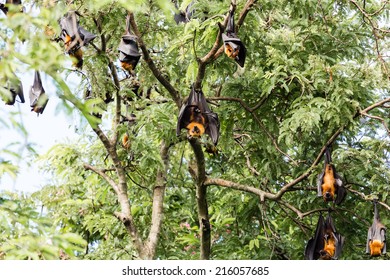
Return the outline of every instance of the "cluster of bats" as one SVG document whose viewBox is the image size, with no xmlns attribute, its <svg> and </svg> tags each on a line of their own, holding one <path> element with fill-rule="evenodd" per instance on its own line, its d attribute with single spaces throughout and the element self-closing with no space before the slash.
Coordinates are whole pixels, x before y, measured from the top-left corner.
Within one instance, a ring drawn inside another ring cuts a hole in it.
<svg viewBox="0 0 390 280">
<path fill-rule="evenodd" d="M 199 138 L 206 133 L 216 146 L 220 135 L 220 126 L 218 115 L 209 109 L 204 93 L 192 85 L 188 98 L 182 105 L 179 113 L 176 132 L 179 137 L 182 129 L 186 129 L 188 139 Z M 305 249 L 305 258 L 309 260 L 325 259 L 323 260 L 336 259 L 340 256 L 344 243 L 345 238 L 337 232 L 329 211 L 326 219 L 320 214 L 314 236 L 308 242 Z M 74 67 L 81 68 L 83 64 L 83 53 L 81 48 L 94 40 L 96 36 L 79 25 L 74 12 L 70 12 L 60 19 L 61 34 L 57 40 L 64 43 L 66 53 L 74 59 Z M 341 178 L 337 173 L 331 159 L 330 149 L 328 147 L 325 152 L 325 163 L 323 171 L 318 177 L 317 188 L 318 197 L 323 197 L 324 202 L 332 202 L 337 205 L 343 202 L 347 193 Z M 135 68 L 139 61 L 141 56 L 138 48 L 137 37 L 130 32 L 130 20 L 129 15 L 126 20 L 126 30 L 120 41 L 118 49 L 121 66 L 131 75 L 134 75 Z M 234 11 L 230 9 L 226 29 L 222 36 L 225 54 L 236 62 L 240 67 L 244 67 L 246 55 L 246 48 L 236 34 L 234 19 Z M 366 249 L 366 253 L 372 256 L 379 256 L 386 253 L 386 228 L 380 221 L 377 205 L 377 201 L 374 201 L 374 220 L 368 231 Z M 48 98 L 43 88 L 39 72 L 35 71 L 34 83 L 30 91 L 30 104 L 34 112 L 42 114 L 48 101 Z M 18 95 L 20 102 L 25 103 L 22 84 L 19 79 L 17 82 L 9 82 L 5 87 L 10 93 L 10 98 L 6 101 L 6 105 L 13 105 Z M 175 15 L 174 19 L 177 24 L 188 22 L 193 14 L 192 1 L 187 7 L 185 11 Z M 0 8 L 6 15 L 8 11 L 7 5 L 0 4 Z M 6 4 L 21 4 L 21 1 L 7 0 Z M 128 138 L 122 140 L 128 142 Z"/>
<path fill-rule="evenodd" d="M 305 249 L 305 259 L 310 260 L 327 260 L 338 259 L 342 251 L 345 239 L 336 229 L 329 211 L 326 219 L 320 214 L 317 224 L 315 234 L 308 242 Z M 318 176 L 317 187 L 317 192 L 319 197 L 323 197 L 324 202 L 334 202 L 337 206 L 345 199 L 346 193 L 341 177 L 337 173 L 335 167 L 332 163 L 330 149 L 328 146 L 325 152 L 325 162 L 323 172 Z M 366 247 L 366 253 L 373 257 L 382 256 L 380 255 L 386 254 L 386 227 L 381 223 L 377 206 L 377 201 L 374 199 L 374 216 L 372 225 L 369 227 L 367 236 Z"/>
</svg>

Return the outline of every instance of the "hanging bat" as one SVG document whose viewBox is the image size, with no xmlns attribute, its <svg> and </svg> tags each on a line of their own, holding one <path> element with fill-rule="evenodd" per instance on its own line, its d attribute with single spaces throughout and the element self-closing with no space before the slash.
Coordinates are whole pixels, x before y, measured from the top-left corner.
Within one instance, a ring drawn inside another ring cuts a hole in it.
<svg viewBox="0 0 390 280">
<path fill-rule="evenodd" d="M 86 45 L 96 38 L 96 35 L 93 34 L 84 29 L 83 27 L 79 26 L 74 12 L 72 12 L 60 19 L 61 34 L 60 38 L 63 40 L 65 47 L 66 52 L 72 57 L 75 61 L 73 65 L 78 68 L 82 68 L 83 62 L 83 52 L 81 47 Z"/>
<path fill-rule="evenodd" d="M 33 84 L 30 90 L 29 96 L 30 100 L 30 107 L 32 108 L 31 111 L 33 111 L 37 113 L 37 115 L 42 114 L 48 102 L 48 97 L 45 93 L 45 91 L 42 85 L 42 84 L 39 71 L 35 71 L 34 83 Z"/>
<path fill-rule="evenodd" d="M 137 36 L 131 34 L 130 31 L 130 19 L 129 14 L 126 19 L 126 31 L 125 35 L 123 35 L 118 48 L 119 54 L 119 59 L 121 63 L 121 65 L 125 70 L 129 72 L 130 75 L 134 75 L 134 70 L 140 59 L 140 54 L 138 50 Z"/>
<path fill-rule="evenodd" d="M 324 169 L 322 173 L 318 177 L 317 184 L 317 188 L 318 196 L 320 197 L 322 196 L 325 202 L 333 201 L 337 205 L 341 203 L 344 199 L 346 195 L 346 190 L 343 185 L 342 178 L 338 175 L 334 166 L 332 163 L 330 150 L 327 146 L 325 153 L 325 160 Z"/>
<path fill-rule="evenodd" d="M 7 82 L 7 86 L 4 88 L 6 89 L 10 92 L 9 99 L 4 103 L 7 105 L 14 105 L 16 101 L 16 96 L 18 96 L 20 100 L 21 103 L 25 103 L 25 100 L 23 90 L 23 86 L 20 80 L 16 78 L 16 80 L 14 81 L 9 81 Z"/>
<path fill-rule="evenodd" d="M 5 4 L 1 3 L 0 4 L 0 10 L 2 10 L 3 11 L 5 15 L 7 15 L 9 10 L 9 5 L 22 5 L 21 0 L 6 0 Z M 24 12 L 24 8 L 23 5 L 20 9 L 20 12 Z"/>
<path fill-rule="evenodd" d="M 222 39 L 224 43 L 224 49 L 225 53 L 229 58 L 234 59 L 241 67 L 245 67 L 244 66 L 246 55 L 246 49 L 244 45 L 235 33 L 234 14 L 233 10 L 229 11 L 229 17 L 226 30 L 226 35 L 224 32 L 222 35 Z"/>
<path fill-rule="evenodd" d="M 306 246 L 305 251 L 305 259 L 310 260 L 329 260 L 338 259 L 341 253 L 344 242 L 344 238 L 341 234 L 337 233 L 331 217 L 329 212 L 325 222 L 322 214 L 320 214 L 316 229 L 315 236 L 309 240 Z"/>
<path fill-rule="evenodd" d="M 380 221 L 379 213 L 377 207 L 377 200 L 374 200 L 374 215 L 373 222 L 371 226 L 368 230 L 367 242 L 366 247 L 366 253 L 371 255 L 369 256 L 379 256 L 383 254 L 386 254 L 386 229 L 385 227 Z"/>
<path fill-rule="evenodd" d="M 186 7 L 185 11 L 181 11 L 180 9 L 179 13 L 174 15 L 174 19 L 176 23 L 177 24 L 182 23 L 180 22 L 185 23 L 189 22 L 194 12 L 192 8 L 193 4 L 194 4 L 193 1 Z M 177 6 L 177 1 L 175 1 L 175 5 L 176 9 L 179 9 L 178 4 Z"/>
<path fill-rule="evenodd" d="M 179 114 L 176 133 L 179 137 L 181 129 L 185 128 L 188 130 L 187 133 L 189 138 L 197 138 L 201 137 L 204 133 L 210 136 L 214 144 L 217 145 L 219 137 L 219 130 L 220 126 L 219 122 L 218 115 L 210 110 L 207 104 L 206 98 L 201 90 L 195 90 L 194 85 L 192 85 L 190 94 L 186 102 L 182 106 Z"/>
</svg>

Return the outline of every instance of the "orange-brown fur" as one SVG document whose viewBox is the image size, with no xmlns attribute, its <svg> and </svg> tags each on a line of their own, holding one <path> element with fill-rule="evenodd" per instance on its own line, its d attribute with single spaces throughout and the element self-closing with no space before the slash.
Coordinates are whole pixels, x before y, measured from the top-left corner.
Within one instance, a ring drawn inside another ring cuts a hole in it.
<svg viewBox="0 0 390 280">
<path fill-rule="evenodd" d="M 130 63 L 125 62 L 121 62 L 121 64 L 122 68 L 129 72 L 130 73 L 131 73 L 133 69 L 133 65 Z"/>
<path fill-rule="evenodd" d="M 380 256 L 382 252 L 383 246 L 384 248 L 384 243 L 382 241 L 378 240 L 372 240 L 374 241 L 370 241 L 369 245 L 370 249 L 370 255 L 373 256 Z"/>
<path fill-rule="evenodd" d="M 233 59 L 237 57 L 239 53 L 239 49 L 238 48 L 235 52 L 233 49 L 229 44 L 225 44 L 225 52 L 228 57 Z"/>
<path fill-rule="evenodd" d="M 336 188 L 335 190 L 335 186 L 336 180 L 335 179 L 333 170 L 331 165 L 329 164 L 326 165 L 325 173 L 323 179 L 322 190 L 322 194 L 325 201 L 333 201 L 334 199 Z M 327 193 L 330 193 L 330 197 L 328 199 L 326 196 Z"/>
<path fill-rule="evenodd" d="M 128 134 L 126 133 L 125 133 L 122 138 L 122 144 L 124 148 L 129 149 L 131 145 Z"/>
<path fill-rule="evenodd" d="M 196 122 L 191 122 L 191 123 L 187 125 L 188 133 L 191 137 L 200 137 L 204 134 L 205 130 L 204 124 Z"/>
</svg>

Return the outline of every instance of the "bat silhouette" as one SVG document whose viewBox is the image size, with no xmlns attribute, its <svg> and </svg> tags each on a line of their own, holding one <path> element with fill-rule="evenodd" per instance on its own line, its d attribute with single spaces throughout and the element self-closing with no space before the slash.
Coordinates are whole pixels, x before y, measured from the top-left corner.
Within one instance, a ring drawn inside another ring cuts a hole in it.
<svg viewBox="0 0 390 280">
<path fill-rule="evenodd" d="M 42 85 L 41 79 L 39 71 L 35 71 L 34 83 L 33 84 L 30 90 L 29 96 L 30 100 L 30 107 L 32 108 L 31 111 L 33 111 L 37 113 L 37 115 L 42 114 L 48 102 L 48 97 L 45 93 L 45 91 Z"/>
<path fill-rule="evenodd" d="M 346 194 L 346 190 L 343 185 L 342 179 L 337 173 L 335 167 L 332 163 L 330 149 L 328 146 L 325 151 L 325 160 L 324 169 L 322 173 L 318 176 L 317 185 L 317 192 L 319 197 L 322 196 L 325 202 L 333 201 L 337 205 L 341 203 L 345 198 Z"/>
<path fill-rule="evenodd" d="M 305 259 L 310 260 L 327 260 L 338 259 L 341 253 L 344 243 L 344 237 L 336 231 L 334 224 L 329 211 L 326 221 L 320 213 L 314 237 L 309 240 L 306 246 L 305 251 Z"/>
<path fill-rule="evenodd" d="M 225 53 L 228 57 L 234 59 L 241 67 L 245 67 L 244 66 L 246 55 L 246 49 L 244 45 L 238 37 L 235 32 L 234 16 L 234 12 L 231 10 L 229 13 L 228 17 L 229 17 L 226 30 L 226 35 L 224 32 L 222 35 L 222 39 L 224 43 L 224 49 Z"/>
<path fill-rule="evenodd" d="M 179 137 L 181 129 L 185 128 L 188 130 L 187 133 L 189 138 L 196 138 L 201 137 L 204 133 L 210 136 L 214 144 L 217 145 L 219 137 L 219 130 L 220 126 L 218 116 L 217 114 L 212 112 L 209 108 L 203 92 L 200 90 L 195 90 L 193 85 L 192 85 L 190 94 L 188 98 L 181 108 L 179 114 L 176 133 Z"/>
<path fill-rule="evenodd" d="M 125 35 L 122 36 L 118 49 L 119 53 L 119 59 L 121 63 L 121 66 L 126 70 L 132 75 L 134 74 L 134 70 L 140 59 L 140 54 L 138 50 L 137 37 L 137 36 L 131 34 L 130 31 L 130 19 L 129 14 L 126 19 L 126 31 Z"/>
<path fill-rule="evenodd" d="M 65 49 L 67 53 L 68 53 L 70 57 L 74 58 L 75 62 L 74 61 L 74 66 L 78 68 L 82 68 L 83 62 L 83 52 L 81 47 L 86 45 L 96 38 L 96 35 L 93 34 L 84 29 L 83 27 L 79 26 L 74 12 L 70 12 L 60 20 L 61 34 L 60 38 L 62 39 L 65 45 Z"/>
<path fill-rule="evenodd" d="M 189 22 L 194 12 L 192 7 L 194 3 L 193 4 L 193 0 L 186 8 L 185 11 L 181 11 L 180 9 L 179 13 L 178 13 L 174 15 L 174 19 L 177 24 L 182 23 L 180 22 L 185 23 Z M 179 8 L 176 0 L 175 2 L 175 6 L 178 10 Z"/>
<path fill-rule="evenodd" d="M 366 249 L 366 253 L 371 255 L 369 256 L 379 256 L 385 254 L 386 254 L 386 229 L 385 227 L 380 221 L 379 213 L 377 207 L 377 202 L 378 201 L 374 200 L 374 215 L 373 222 L 368 231 Z"/>
<path fill-rule="evenodd" d="M 21 103 L 25 103 L 24 93 L 23 92 L 23 88 L 22 84 L 20 80 L 16 78 L 14 81 L 10 81 L 10 80 L 7 81 L 7 85 L 5 87 L 10 93 L 9 97 L 5 102 L 6 105 L 14 105 L 16 101 L 16 96 L 18 96 L 20 100 Z"/>
</svg>

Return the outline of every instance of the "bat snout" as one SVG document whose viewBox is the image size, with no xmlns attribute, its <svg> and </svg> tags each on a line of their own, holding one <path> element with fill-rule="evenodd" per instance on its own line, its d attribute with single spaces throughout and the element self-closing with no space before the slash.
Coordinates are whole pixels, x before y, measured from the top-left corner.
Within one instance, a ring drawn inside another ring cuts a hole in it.
<svg viewBox="0 0 390 280">
<path fill-rule="evenodd" d="M 326 192 L 324 195 L 324 199 L 327 201 L 329 201 L 333 200 L 333 196 L 331 192 Z"/>
</svg>

